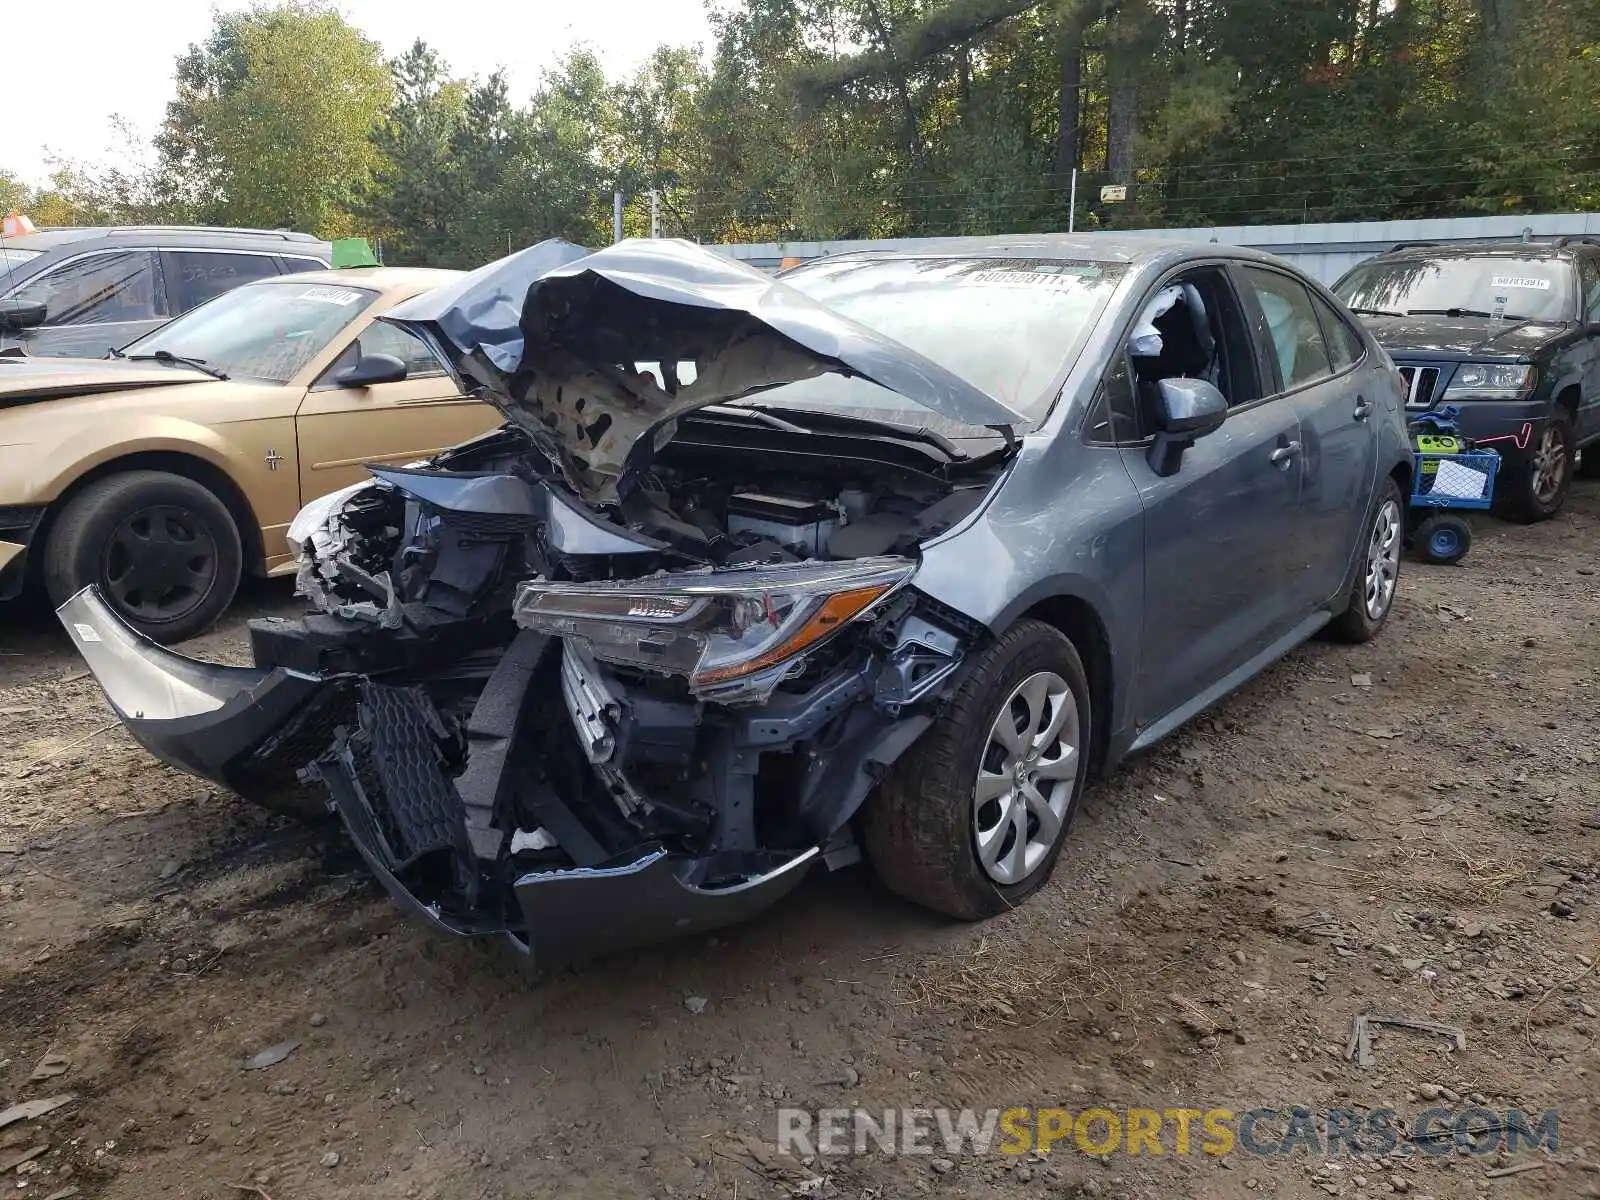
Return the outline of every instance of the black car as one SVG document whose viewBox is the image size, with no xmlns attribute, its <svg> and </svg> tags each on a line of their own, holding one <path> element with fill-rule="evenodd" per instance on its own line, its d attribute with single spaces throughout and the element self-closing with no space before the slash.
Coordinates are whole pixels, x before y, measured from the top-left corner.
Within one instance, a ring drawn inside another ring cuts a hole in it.
<svg viewBox="0 0 1600 1200">
<path fill-rule="evenodd" d="M 1461 432 L 1500 451 L 1506 462 L 1497 488 L 1497 511 L 1512 519 L 1530 523 L 1553 516 L 1563 505 L 1582 446 L 1591 446 L 1583 473 L 1594 474 L 1600 466 L 1600 241 L 1565 237 L 1559 240 L 1404 246 L 1364 261 L 1342 277 L 1332 290 L 1366 323 L 1403 372 L 1409 415 L 1456 405 Z"/>
<path fill-rule="evenodd" d="M 176 226 L 52 228 L 21 236 L 0 239 L 0 349 L 40 356 L 100 357 L 163 325 L 166 321 L 235 286 L 281 274 L 326 268 L 331 262 L 331 245 L 308 234 L 285 231 Z"/>
</svg>

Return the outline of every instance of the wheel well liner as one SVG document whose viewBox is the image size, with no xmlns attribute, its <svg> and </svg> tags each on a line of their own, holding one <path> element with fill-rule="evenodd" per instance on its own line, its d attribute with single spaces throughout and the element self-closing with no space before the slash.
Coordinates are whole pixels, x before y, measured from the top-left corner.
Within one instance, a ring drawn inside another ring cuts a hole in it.
<svg viewBox="0 0 1600 1200">
<path fill-rule="evenodd" d="M 69 502 L 86 487 L 106 477 L 137 470 L 161 471 L 191 479 L 210 490 L 227 508 L 238 529 L 243 553 L 243 565 L 246 573 L 259 574 L 266 560 L 259 523 L 244 493 L 224 471 L 202 458 L 176 451 L 142 451 L 119 457 L 97 465 L 77 478 L 50 504 L 38 534 L 38 545 L 43 545 L 56 518 Z M 30 555 L 35 563 L 40 558 Z"/>
<path fill-rule="evenodd" d="M 1061 631 L 1077 649 L 1090 685 L 1094 742 L 1090 766 L 1091 775 L 1099 775 L 1105 767 L 1113 725 L 1112 714 L 1114 699 L 1113 672 L 1109 641 L 1104 624 L 1099 615 L 1089 603 L 1076 596 L 1060 595 L 1042 599 L 1020 615 L 1039 620 Z"/>
</svg>

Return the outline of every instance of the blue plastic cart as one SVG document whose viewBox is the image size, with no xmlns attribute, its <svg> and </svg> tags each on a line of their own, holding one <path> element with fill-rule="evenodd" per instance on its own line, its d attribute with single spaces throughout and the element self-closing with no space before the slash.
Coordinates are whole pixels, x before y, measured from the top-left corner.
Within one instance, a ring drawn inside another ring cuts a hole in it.
<svg viewBox="0 0 1600 1200">
<path fill-rule="evenodd" d="M 1502 458 L 1494 450 L 1477 450 L 1455 432 L 1456 407 L 1450 406 L 1438 413 L 1429 413 L 1411 422 L 1414 445 L 1414 469 L 1407 539 L 1417 557 L 1427 562 L 1446 565 L 1457 563 L 1466 555 L 1472 543 L 1472 526 L 1464 512 L 1488 510 L 1492 506 L 1495 481 Z"/>
</svg>

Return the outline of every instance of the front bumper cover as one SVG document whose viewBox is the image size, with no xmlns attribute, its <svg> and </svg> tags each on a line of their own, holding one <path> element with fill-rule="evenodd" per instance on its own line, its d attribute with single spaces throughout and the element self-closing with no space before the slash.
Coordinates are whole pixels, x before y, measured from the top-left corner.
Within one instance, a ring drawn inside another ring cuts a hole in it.
<svg viewBox="0 0 1600 1200">
<path fill-rule="evenodd" d="M 1493 447 L 1504 455 L 1512 455 L 1528 450 L 1535 445 L 1551 413 L 1550 403 L 1540 400 L 1507 401 L 1464 400 L 1451 403 L 1457 410 L 1457 427 L 1461 434 L 1483 447 Z"/>
<path fill-rule="evenodd" d="M 63 603 L 57 614 L 130 734 L 161 761 L 280 809 L 285 790 L 304 798 L 308 779 L 319 780 L 349 834 L 371 871 L 403 908 L 436 929 L 461 936 L 507 934 L 517 951 L 541 968 L 745 921 L 795 888 L 820 854 L 820 847 L 769 855 L 759 870 L 728 886 L 705 883 L 728 875 L 720 863 L 647 844 L 611 860 L 529 871 L 517 870 L 498 837 L 491 857 L 474 852 L 458 780 L 418 724 L 431 712 L 417 689 L 391 687 L 354 675 L 318 676 L 284 668 L 242 668 L 198 662 L 157 645 L 125 625 L 91 586 Z M 464 902 L 446 907 L 420 896 L 407 874 L 430 855 L 456 872 L 449 893 Z M 506 887 L 484 886 L 498 871 Z"/>
</svg>

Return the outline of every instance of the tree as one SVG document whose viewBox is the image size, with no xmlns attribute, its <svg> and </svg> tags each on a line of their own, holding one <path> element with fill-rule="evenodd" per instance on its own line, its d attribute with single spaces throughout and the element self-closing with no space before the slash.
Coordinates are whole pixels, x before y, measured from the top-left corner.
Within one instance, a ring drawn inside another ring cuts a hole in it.
<svg viewBox="0 0 1600 1200">
<path fill-rule="evenodd" d="M 216 14 L 211 35 L 178 59 L 175 95 L 157 143 L 164 169 L 180 184 L 182 195 L 202 219 L 212 223 L 307 229 L 331 237 L 355 231 L 352 209 L 381 161 L 370 135 L 388 110 L 393 88 L 378 47 L 321 0 L 290 0 L 279 5 Z"/>
<path fill-rule="evenodd" d="M 448 68 L 435 52 L 420 40 L 391 64 L 394 100 L 384 119 L 370 135 L 378 161 L 357 194 L 356 213 L 368 232 L 381 238 L 387 255 L 395 261 L 427 265 L 446 265 L 452 261 L 458 217 L 452 169 L 451 145 L 466 110 L 466 84 L 448 77 Z"/>
</svg>

